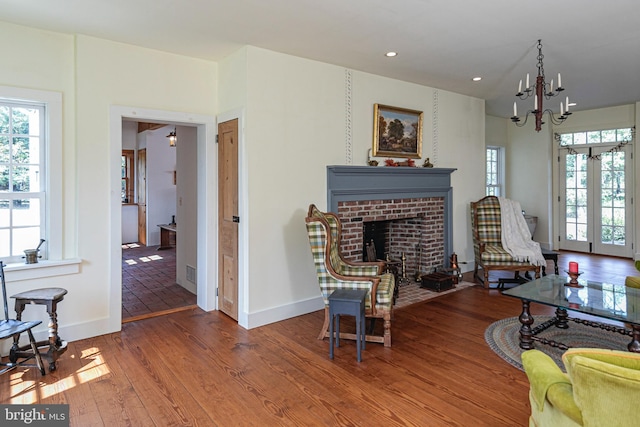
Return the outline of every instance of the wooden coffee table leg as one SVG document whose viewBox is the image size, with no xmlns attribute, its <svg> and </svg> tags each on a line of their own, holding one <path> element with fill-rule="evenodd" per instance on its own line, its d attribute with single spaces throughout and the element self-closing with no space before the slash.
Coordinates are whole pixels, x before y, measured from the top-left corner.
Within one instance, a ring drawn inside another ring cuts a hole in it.
<svg viewBox="0 0 640 427">
<path fill-rule="evenodd" d="M 533 341 L 532 337 L 533 337 L 531 326 L 533 324 L 534 320 L 530 313 L 529 308 L 530 302 L 526 300 L 522 300 L 522 312 L 519 318 L 521 324 L 520 333 L 520 348 L 527 350 L 534 348 Z"/>
<path fill-rule="evenodd" d="M 633 331 L 632 336 L 632 340 L 628 345 L 628 350 L 631 352 L 640 353 L 640 326 L 634 325 L 632 325 Z"/>
<path fill-rule="evenodd" d="M 568 329 L 568 314 L 565 308 L 557 307 L 556 310 L 556 317 L 557 319 L 555 325 L 557 328 L 564 329 Z"/>
</svg>

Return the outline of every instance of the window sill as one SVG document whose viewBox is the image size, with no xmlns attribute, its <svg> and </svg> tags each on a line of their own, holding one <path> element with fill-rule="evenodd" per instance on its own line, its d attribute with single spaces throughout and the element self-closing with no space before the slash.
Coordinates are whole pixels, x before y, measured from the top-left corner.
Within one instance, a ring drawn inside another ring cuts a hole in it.
<svg viewBox="0 0 640 427">
<path fill-rule="evenodd" d="M 82 259 L 75 259 L 55 260 L 45 260 L 32 264 L 16 263 L 6 264 L 4 268 L 6 280 L 8 282 L 15 282 L 25 280 L 38 279 L 57 276 L 73 274 L 79 273 Z"/>
</svg>

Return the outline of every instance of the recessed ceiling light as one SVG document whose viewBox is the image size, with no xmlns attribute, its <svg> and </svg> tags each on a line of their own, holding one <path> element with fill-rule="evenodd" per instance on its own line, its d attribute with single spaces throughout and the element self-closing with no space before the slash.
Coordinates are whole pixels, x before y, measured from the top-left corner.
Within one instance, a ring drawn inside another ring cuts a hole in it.
<svg viewBox="0 0 640 427">
<path fill-rule="evenodd" d="M 477 82 L 482 80 L 482 77 L 476 76 L 478 77 L 474 77 L 473 76 L 472 81 Z"/>
<path fill-rule="evenodd" d="M 384 55 L 388 57 L 393 57 L 397 56 L 397 52 L 391 51 L 388 52 Z"/>
</svg>

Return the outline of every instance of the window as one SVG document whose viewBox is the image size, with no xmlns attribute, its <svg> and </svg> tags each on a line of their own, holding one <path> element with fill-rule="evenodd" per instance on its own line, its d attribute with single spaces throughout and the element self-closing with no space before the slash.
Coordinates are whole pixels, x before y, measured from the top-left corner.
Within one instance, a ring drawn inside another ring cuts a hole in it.
<svg viewBox="0 0 640 427">
<path fill-rule="evenodd" d="M 43 178 L 45 170 L 44 157 L 44 104 L 23 104 L 14 102 L 2 101 L 0 105 L 0 258 L 15 257 L 23 255 L 25 249 L 35 248 L 43 236 L 44 218 L 44 209 L 46 205 L 46 197 Z"/>
<path fill-rule="evenodd" d="M 61 162 L 62 108 L 61 95 L 57 93 L 7 87 L 0 86 L 0 259 L 6 263 L 21 262 L 25 249 L 33 249 L 38 246 L 40 239 L 45 239 L 46 243 L 40 247 L 40 254 L 44 260 L 52 256 L 61 260 L 62 234 Z M 52 159 L 56 161 L 57 168 L 49 168 Z M 51 169 L 57 169 L 55 173 L 51 174 Z"/>
<path fill-rule="evenodd" d="M 502 155 L 503 148 L 499 147 L 488 147 L 486 150 L 486 195 L 502 196 L 504 192 L 503 185 L 503 178 L 504 174 L 503 169 L 503 153 Z"/>
<path fill-rule="evenodd" d="M 605 144 L 625 144 L 633 139 L 634 128 L 622 128 L 620 129 L 612 129 L 604 130 L 586 131 L 561 134 L 559 136 L 560 146 L 564 147 L 574 145 Z"/>
<path fill-rule="evenodd" d="M 121 197 L 122 203 L 134 203 L 134 150 L 122 150 L 121 171 Z"/>
</svg>

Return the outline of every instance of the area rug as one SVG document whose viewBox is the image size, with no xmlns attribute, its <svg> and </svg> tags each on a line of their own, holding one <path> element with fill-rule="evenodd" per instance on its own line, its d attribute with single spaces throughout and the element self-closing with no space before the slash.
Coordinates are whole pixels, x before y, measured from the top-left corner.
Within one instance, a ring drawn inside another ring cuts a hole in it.
<svg viewBox="0 0 640 427">
<path fill-rule="evenodd" d="M 605 348 L 619 350 L 625 350 L 632 337 L 614 332 L 610 332 L 570 321 L 568 329 L 559 329 L 553 326 L 537 335 L 537 336 L 560 342 L 570 347 Z M 485 331 L 485 339 L 489 346 L 498 356 L 518 369 L 523 370 L 521 362 L 521 355 L 524 350 L 519 347 L 519 330 L 521 325 L 517 317 L 512 317 L 492 323 Z M 563 350 L 539 343 L 534 342 L 535 348 L 549 355 L 563 371 L 565 370 L 562 361 Z M 549 320 L 552 316 L 535 316 L 535 326 Z"/>
<path fill-rule="evenodd" d="M 476 285 L 475 283 L 462 281 L 453 288 L 445 291 L 439 292 L 432 291 L 428 289 L 422 288 L 416 282 L 410 282 L 406 284 L 400 285 L 398 297 L 394 306 L 394 310 L 411 305 L 430 299 L 443 295 L 458 291 Z"/>
</svg>

